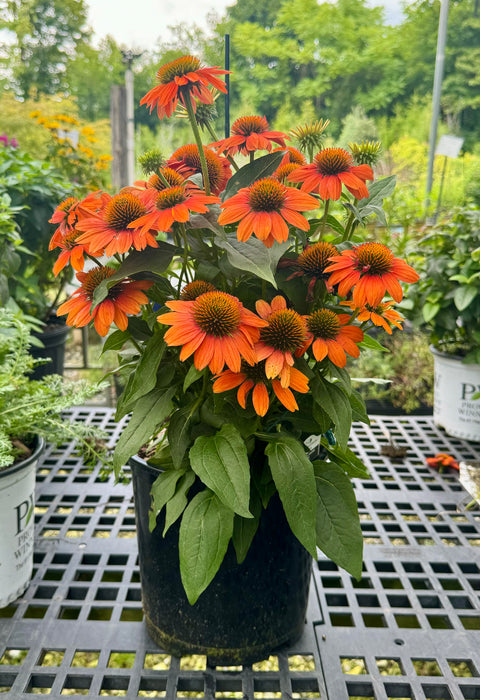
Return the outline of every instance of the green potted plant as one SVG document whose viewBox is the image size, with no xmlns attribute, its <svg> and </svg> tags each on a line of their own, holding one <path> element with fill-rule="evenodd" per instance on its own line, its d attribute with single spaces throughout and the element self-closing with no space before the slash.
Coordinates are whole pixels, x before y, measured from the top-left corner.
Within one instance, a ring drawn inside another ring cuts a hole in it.
<svg viewBox="0 0 480 700">
<path fill-rule="evenodd" d="M 401 282 L 416 282 L 417 273 L 382 244 L 369 240 L 365 223 L 375 214 L 382 216 L 382 201 L 394 188 L 394 177 L 373 182 L 374 153 L 368 143 L 361 149 L 362 163 L 344 148 L 321 148 L 326 123 L 320 120 L 292 131 L 299 148 L 287 146 L 289 135 L 272 130 L 264 116 L 244 116 L 233 122 L 231 138 L 217 139 L 211 120 L 212 88 L 226 93 L 222 69 L 204 67 L 196 57 L 183 56 L 159 68 L 157 85 L 141 100 L 162 118 L 172 116 L 179 104 L 187 112 L 195 142 L 182 146 L 165 162 L 153 154 L 148 157 L 150 176 L 117 194 L 96 194 L 72 207 L 79 249 L 96 261 L 95 268 L 77 273 L 80 287 L 58 310 L 72 327 L 92 324 L 106 338 L 104 349 L 122 351 L 119 364 L 128 376 L 117 406 L 117 418 L 132 414 L 113 453 L 116 471 L 130 459 L 133 476 L 143 602 L 148 633 L 174 655 L 184 652 L 206 653 L 217 663 L 243 663 L 267 655 L 275 646 L 295 640 L 303 630 L 312 559 L 318 547 L 355 577 L 361 577 L 363 541 L 351 477 L 367 474 L 362 463 L 347 445 L 352 420 L 368 421 L 363 402 L 351 382 L 346 360 L 377 344 L 367 333 L 377 319 L 400 321 L 392 306 L 402 298 Z M 214 140 L 208 147 L 202 143 L 202 126 Z M 238 154 L 250 162 L 239 169 Z"/>
<path fill-rule="evenodd" d="M 36 357 L 50 358 L 50 362 L 37 366 L 34 377 L 39 378 L 49 372 L 62 373 L 64 348 L 69 329 L 56 316 L 56 309 L 60 302 L 66 285 L 72 278 L 71 271 L 62 271 L 59 275 L 52 271 L 48 249 L 53 227 L 49 222 L 59 201 L 71 196 L 77 188 L 62 177 L 51 164 L 33 158 L 18 147 L 0 144 L 0 199 L 2 206 L 3 217 L 0 223 L 0 245 L 10 251 L 9 258 L 0 263 L 5 269 L 0 271 L 0 295 L 4 304 L 14 311 L 20 311 L 35 330 L 33 352 Z M 12 227 L 16 233 L 16 241 L 12 240 Z"/>
<path fill-rule="evenodd" d="M 480 324 L 480 210 L 475 208 L 465 208 L 455 212 L 451 218 L 432 228 L 427 229 L 418 242 L 418 259 L 415 265 L 420 274 L 420 282 L 409 290 L 408 298 L 403 302 L 403 309 L 414 324 L 428 332 L 434 357 L 434 421 L 453 436 L 476 441 L 480 440 Z"/>
<path fill-rule="evenodd" d="M 75 405 L 83 403 L 96 392 L 97 388 L 84 382 L 66 382 L 58 375 L 50 375 L 38 380 L 30 379 L 35 362 L 29 350 L 31 340 L 28 326 L 23 321 L 4 309 L 0 309 L 0 529 L 2 533 L 0 544 L 0 609 L 16 598 L 27 588 L 32 572 L 34 521 L 33 513 L 35 494 L 35 469 L 42 452 L 45 440 L 57 443 L 75 439 L 87 462 L 106 461 L 105 450 L 100 441 L 98 431 L 85 424 L 62 418 L 61 412 Z"/>
<path fill-rule="evenodd" d="M 433 357 L 429 347 L 428 335 L 422 331 L 400 332 L 395 331 L 381 342 L 385 350 L 372 349 L 364 351 L 358 359 L 352 363 L 352 375 L 360 393 L 365 401 L 368 414 L 382 414 L 392 415 L 405 413 L 415 415 L 431 414 L 433 410 Z"/>
</svg>

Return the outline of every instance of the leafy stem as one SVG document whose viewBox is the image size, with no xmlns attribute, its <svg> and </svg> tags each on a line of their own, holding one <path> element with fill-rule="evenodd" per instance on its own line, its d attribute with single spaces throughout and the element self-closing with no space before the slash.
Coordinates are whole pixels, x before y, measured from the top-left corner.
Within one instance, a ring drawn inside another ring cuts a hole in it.
<svg viewBox="0 0 480 700">
<path fill-rule="evenodd" d="M 185 104 L 188 115 L 196 143 L 198 148 L 203 178 L 204 188 L 206 194 L 209 195 L 211 194 L 210 184 L 207 164 L 200 132 L 191 100 L 186 99 Z"/>
</svg>

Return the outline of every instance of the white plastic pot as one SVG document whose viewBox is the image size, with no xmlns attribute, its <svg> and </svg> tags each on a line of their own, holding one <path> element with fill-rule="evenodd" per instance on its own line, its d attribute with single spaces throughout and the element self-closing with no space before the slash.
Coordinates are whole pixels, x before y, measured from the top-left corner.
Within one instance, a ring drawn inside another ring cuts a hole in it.
<svg viewBox="0 0 480 700">
<path fill-rule="evenodd" d="M 33 564 L 35 484 L 35 474 L 38 461 L 44 447 L 43 439 L 38 439 L 33 454 L 25 460 L 0 471 L 0 608 L 4 607 L 17 598 L 26 590 L 32 574 Z"/>
<path fill-rule="evenodd" d="M 431 347 L 434 358 L 434 411 L 433 415 L 435 424 L 443 428 L 451 436 L 473 441 L 480 441 L 480 399 L 476 400 L 471 399 L 475 393 L 480 391 L 480 364 L 464 364 L 461 359 L 441 352 Z"/>
</svg>

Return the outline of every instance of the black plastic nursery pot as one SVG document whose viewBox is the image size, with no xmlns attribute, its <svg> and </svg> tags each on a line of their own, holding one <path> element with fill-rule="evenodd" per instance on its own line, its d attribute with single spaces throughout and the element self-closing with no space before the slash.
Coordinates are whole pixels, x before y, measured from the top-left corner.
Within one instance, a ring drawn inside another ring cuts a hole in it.
<svg viewBox="0 0 480 700">
<path fill-rule="evenodd" d="M 171 526 L 164 539 L 162 535 L 164 523 L 163 511 L 158 517 L 154 532 L 149 532 L 150 489 L 159 472 L 137 456 L 129 461 L 132 470 L 143 605 L 147 629 L 153 640 L 166 651 L 176 656 L 188 653 L 208 655 L 209 663 L 216 665 L 233 665 L 251 663 L 267 657 L 271 651 L 286 643 L 291 644 L 301 636 L 304 628 L 311 573 L 312 558 L 292 533 L 277 494 L 272 497 L 267 509 L 263 512 L 258 529 L 245 560 L 239 565 L 231 542 L 220 568 L 215 577 L 193 606 L 188 601 L 181 582 L 178 551 L 179 521 Z"/>
<path fill-rule="evenodd" d="M 31 376 L 32 379 L 38 380 L 45 376 L 52 374 L 56 374 L 63 375 L 64 367 L 64 361 L 66 341 L 71 329 L 70 327 L 66 325 L 64 320 L 54 317 L 41 332 L 35 332 L 32 334 L 43 343 L 43 347 L 31 346 L 30 351 L 31 355 L 36 359 L 48 359 L 47 363 L 39 365 L 35 368 Z"/>
</svg>

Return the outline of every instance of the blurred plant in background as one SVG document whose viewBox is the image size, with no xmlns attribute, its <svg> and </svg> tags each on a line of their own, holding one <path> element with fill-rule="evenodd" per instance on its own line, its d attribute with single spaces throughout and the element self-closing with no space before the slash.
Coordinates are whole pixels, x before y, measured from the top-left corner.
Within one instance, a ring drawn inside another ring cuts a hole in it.
<svg viewBox="0 0 480 700">
<path fill-rule="evenodd" d="M 90 126 L 82 126 L 77 118 L 64 114 L 56 114 L 51 117 L 46 116 L 39 110 L 35 110 L 29 115 L 39 125 L 49 132 L 50 138 L 47 144 L 47 150 L 46 159 L 61 172 L 64 177 L 88 191 L 92 191 L 108 185 L 110 165 L 112 158 L 109 154 L 96 154 L 92 147 L 97 141 L 94 128 Z"/>
</svg>

